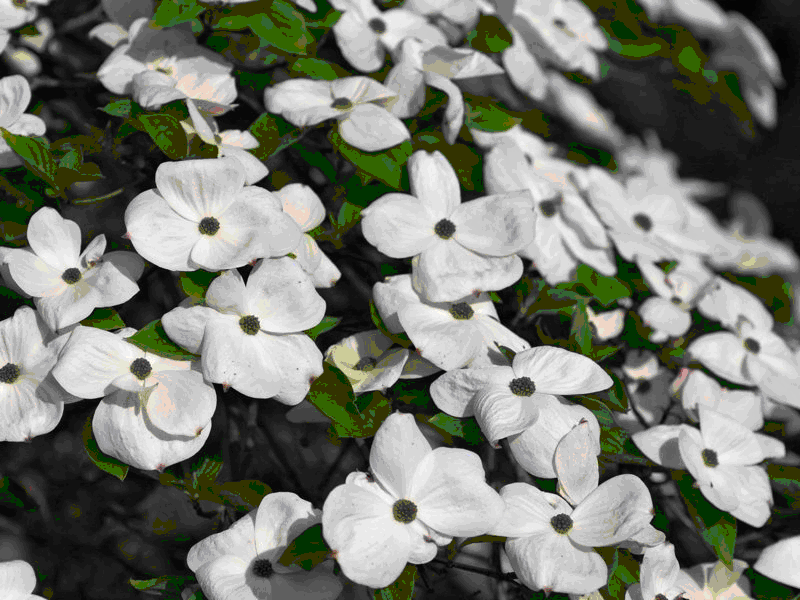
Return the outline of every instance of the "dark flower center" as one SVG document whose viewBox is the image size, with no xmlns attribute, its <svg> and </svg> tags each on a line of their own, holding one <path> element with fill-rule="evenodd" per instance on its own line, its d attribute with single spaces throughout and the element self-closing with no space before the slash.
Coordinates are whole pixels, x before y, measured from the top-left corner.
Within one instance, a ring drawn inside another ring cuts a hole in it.
<svg viewBox="0 0 800 600">
<path fill-rule="evenodd" d="M 462 302 L 463 303 L 452 304 L 449 310 L 450 314 L 457 320 L 466 320 L 472 318 L 474 312 L 470 305 Z"/>
<path fill-rule="evenodd" d="M 649 232 L 652 228 L 652 220 L 646 215 L 641 213 L 637 213 L 633 218 L 633 222 L 641 229 L 646 232 Z"/>
<path fill-rule="evenodd" d="M 545 200 L 541 202 L 540 201 L 539 206 L 540 212 L 546 217 L 550 218 L 554 216 L 557 212 L 558 204 L 558 200 Z"/>
<path fill-rule="evenodd" d="M 268 578 L 274 573 L 274 569 L 270 561 L 266 559 L 257 559 L 253 564 L 252 571 L 254 575 L 260 578 Z"/>
<path fill-rule="evenodd" d="M 755 354 L 759 353 L 760 349 L 760 343 L 756 340 L 752 338 L 747 338 L 744 342 L 745 349 Z"/>
<path fill-rule="evenodd" d="M 21 373 L 20 369 L 16 364 L 12 363 L 8 363 L 1 368 L 0 369 L 0 383 L 12 384 L 16 382 L 19 377 Z"/>
<path fill-rule="evenodd" d="M 368 23 L 371 30 L 377 34 L 383 34 L 386 30 L 386 24 L 382 19 L 378 18 L 372 18 Z"/>
<path fill-rule="evenodd" d="M 332 103 L 330 107 L 340 110 L 348 110 L 352 109 L 353 105 L 351 101 L 347 98 L 339 97 L 341 98 L 335 98 Z"/>
<path fill-rule="evenodd" d="M 378 361 L 375 357 L 369 356 L 365 356 L 360 359 L 354 366 L 355 370 L 369 371 L 373 370 Z"/>
<path fill-rule="evenodd" d="M 702 450 L 701 454 L 704 464 L 708 467 L 715 467 L 719 465 L 717 453 L 713 450 L 707 448 Z"/>
<path fill-rule="evenodd" d="M 654 598 L 654 600 L 668 600 L 668 598 L 663 594 L 658 593 Z"/>
<path fill-rule="evenodd" d="M 260 330 L 260 321 L 256 316 L 252 315 L 246 315 L 241 317 L 239 321 L 239 325 L 243 332 L 249 335 L 253 335 L 257 334 Z"/>
<path fill-rule="evenodd" d="M 562 535 L 568 533 L 571 529 L 573 525 L 573 521 L 570 516 L 564 513 L 562 513 L 553 517 L 550 522 L 554 530 L 558 533 Z"/>
<path fill-rule="evenodd" d="M 509 385 L 510 390 L 516 395 L 521 396 L 531 396 L 535 391 L 535 384 L 529 377 L 523 376 L 512 380 Z"/>
<path fill-rule="evenodd" d="M 199 222 L 198 229 L 201 234 L 211 236 L 215 235 L 218 231 L 220 227 L 220 223 L 216 218 L 212 217 L 205 217 Z"/>
<path fill-rule="evenodd" d="M 415 520 L 417 512 L 417 507 L 415 503 L 406 499 L 402 499 L 395 502 L 392 509 L 394 519 L 401 523 L 408 524 Z"/>
<path fill-rule="evenodd" d="M 143 358 L 137 358 L 131 363 L 130 368 L 130 372 L 138 379 L 142 381 L 146 379 L 150 375 L 152 371 L 151 365 L 147 359 Z"/>
<path fill-rule="evenodd" d="M 446 219 L 442 219 L 434 226 L 434 231 L 440 238 L 444 239 L 448 239 L 452 237 L 456 230 L 455 226 L 450 220 Z"/>
<path fill-rule="evenodd" d="M 81 274 L 79 269 L 73 267 L 67 269 L 62 273 L 61 277 L 64 282 L 71 285 L 77 283 L 81 278 Z"/>
</svg>

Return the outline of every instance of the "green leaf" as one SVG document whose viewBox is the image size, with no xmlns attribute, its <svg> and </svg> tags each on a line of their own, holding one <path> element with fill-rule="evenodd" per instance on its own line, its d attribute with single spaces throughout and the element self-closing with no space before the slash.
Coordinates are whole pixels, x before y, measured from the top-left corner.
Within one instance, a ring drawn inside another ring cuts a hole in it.
<svg viewBox="0 0 800 600">
<path fill-rule="evenodd" d="M 12 489 L 19 486 L 6 476 L 2 476 L 0 479 L 0 505 L 13 506 L 17 508 L 24 508 L 25 504 L 19 496 L 20 492 L 16 492 L 16 495 Z M 21 493 L 25 493 L 23 489 Z"/>
<path fill-rule="evenodd" d="M 171 341 L 167 335 L 164 329 L 160 319 L 153 321 L 125 340 L 148 352 L 164 357 L 179 360 L 198 360 L 200 357 L 185 350 Z"/>
<path fill-rule="evenodd" d="M 480 444 L 486 441 L 481 432 L 476 420 L 472 417 L 462 419 L 454 417 L 445 413 L 438 413 L 428 419 L 428 423 L 444 435 L 446 440 L 452 444 L 452 436 L 458 437 L 464 439 L 468 444 L 475 445 Z"/>
<path fill-rule="evenodd" d="M 625 384 L 612 372 L 606 371 L 613 381 L 612 387 L 606 390 L 592 394 L 588 394 L 587 396 L 603 402 L 607 406 L 613 410 L 624 412 L 628 410 L 629 406 L 629 399 L 627 395 Z"/>
<path fill-rule="evenodd" d="M 607 585 L 601 589 L 601 595 L 608 600 L 622 600 L 625 596 L 625 592 L 628 587 L 633 584 L 639 582 L 640 578 L 639 574 L 640 570 L 639 564 L 626 549 L 614 548 L 611 563 L 609 566 L 609 576 Z M 603 549 L 607 551 L 613 550 L 611 548 Z"/>
<path fill-rule="evenodd" d="M 381 318 L 376 306 L 375 306 L 374 301 L 370 300 L 370 315 L 374 324 L 383 334 L 391 339 L 395 343 L 400 345 L 405 348 L 408 348 L 412 345 L 411 342 L 405 333 L 394 334 L 389 331 Z"/>
<path fill-rule="evenodd" d="M 103 107 L 98 109 L 111 116 L 126 118 L 130 116 L 132 106 L 130 98 L 120 98 L 122 99 L 115 100 Z"/>
<path fill-rule="evenodd" d="M 170 27 L 196 19 L 207 8 L 198 4 L 197 0 L 162 0 L 156 10 L 153 19 L 158 26 L 163 27 Z"/>
<path fill-rule="evenodd" d="M 339 153 L 356 166 L 363 183 L 367 184 L 373 178 L 377 179 L 397 190 L 402 190 L 401 184 L 403 172 L 403 167 L 413 152 L 413 148 L 410 142 L 406 141 L 397 146 L 381 152 L 369 153 L 361 151 L 344 141 L 336 130 L 332 129 L 327 136 L 330 142 Z"/>
<path fill-rule="evenodd" d="M 250 126 L 249 131 L 259 141 L 259 146 L 250 152 L 257 158 L 263 161 L 269 158 L 298 141 L 302 134 L 302 130 L 289 123 L 280 116 L 264 113 Z"/>
<path fill-rule="evenodd" d="M 467 35 L 467 43 L 474 49 L 486 53 L 496 53 L 501 52 L 511 45 L 512 41 L 512 35 L 499 18 L 493 15 L 481 15 L 479 20 L 474 30 Z"/>
<path fill-rule="evenodd" d="M 417 568 L 411 564 L 407 564 L 405 568 L 394 582 L 388 586 L 374 591 L 374 600 L 411 600 L 413 596 L 415 581 L 418 575 Z"/>
<path fill-rule="evenodd" d="M 129 470 L 129 466 L 115 458 L 107 455 L 100 450 L 94 437 L 92 429 L 92 416 L 89 416 L 84 424 L 83 435 L 84 446 L 91 461 L 100 469 L 116 477 L 122 482 L 125 478 Z"/>
<path fill-rule="evenodd" d="M 186 272 L 180 272 L 179 277 L 180 284 L 183 291 L 187 296 L 198 298 L 204 298 L 210 284 L 220 273 L 214 272 L 209 272 L 201 270 Z"/>
<path fill-rule="evenodd" d="M 341 322 L 342 318 L 339 317 L 325 316 L 320 323 L 305 332 L 312 340 L 316 340 L 319 335 L 334 328 Z"/>
<path fill-rule="evenodd" d="M 323 365 L 324 369 L 323 374 L 312 382 L 307 398 L 314 405 L 333 422 L 336 433 L 341 437 L 364 437 L 364 428 L 368 424 L 355 403 L 355 396 L 350 382 L 346 375 L 336 367 L 326 361 Z"/>
<path fill-rule="evenodd" d="M 494 341 L 495 346 L 498 348 L 503 355 L 509 362 L 513 362 L 514 357 L 516 356 L 516 352 L 509 348 L 500 344 L 496 341 Z"/>
<path fill-rule="evenodd" d="M 331 550 L 326 543 L 322 535 L 322 524 L 317 524 L 307 529 L 292 541 L 281 556 L 279 560 L 280 564 L 285 566 L 298 565 L 303 569 L 308 571 L 328 558 Z"/>
<path fill-rule="evenodd" d="M 303 16 L 287 0 L 273 0 L 266 11 L 249 17 L 248 24 L 252 32 L 261 39 L 262 46 L 266 45 L 291 54 L 306 54 L 306 47 L 315 40 L 308 30 Z"/>
<path fill-rule="evenodd" d="M 3 138 L 11 149 L 24 160 L 27 167 L 36 175 L 45 181 L 58 192 L 60 190 L 56 181 L 58 166 L 50 152 L 49 143 L 38 138 L 29 137 L 22 135 L 16 135 L 0 127 L 0 132 Z"/>
<path fill-rule="evenodd" d="M 142 124 L 143 128 L 150 136 L 156 144 L 164 153 L 168 157 L 173 160 L 178 160 L 187 156 L 188 146 L 188 140 L 185 132 L 177 119 L 167 114 L 143 114 L 138 116 L 138 121 Z"/>
<path fill-rule="evenodd" d="M 589 316 L 587 310 L 587 303 L 582 300 L 575 303 L 573 313 L 570 334 L 570 344 L 573 351 L 586 355 L 591 354 L 592 348 L 592 333 L 589 324 Z"/>
<path fill-rule="evenodd" d="M 656 466 L 644 456 L 631 440 L 628 432 L 616 425 L 612 412 L 604 403 L 595 397 L 587 395 L 579 395 L 571 398 L 593 412 L 600 426 L 600 442 L 602 452 L 599 459 L 605 461 L 615 463 L 634 464 L 651 467 Z"/>
<path fill-rule="evenodd" d="M 631 297 L 631 291 L 625 283 L 615 277 L 609 277 L 598 273 L 588 266 L 582 264 L 577 267 L 577 281 L 585 286 L 588 291 L 593 295 L 601 305 L 606 306 L 624 297 Z"/>
<path fill-rule="evenodd" d="M 240 481 L 227 482 L 220 484 L 214 484 L 209 491 L 217 497 L 214 501 L 222 504 L 244 509 L 249 511 L 258 508 L 263 498 L 271 492 L 271 488 L 259 480 L 238 480 Z M 211 499 L 207 495 L 205 499 Z"/>
<path fill-rule="evenodd" d="M 194 577 L 190 576 L 160 576 L 160 577 L 144 580 L 129 579 L 130 585 L 135 589 L 141 591 L 145 591 L 149 594 L 156 594 L 168 600 L 179 600 L 181 597 L 181 593 L 186 585 L 196 581 Z"/>
<path fill-rule="evenodd" d="M 85 319 L 80 322 L 81 325 L 92 327 L 103 330 L 113 330 L 125 327 L 125 323 L 115 309 L 111 308 L 97 308 Z"/>
<path fill-rule="evenodd" d="M 521 119 L 514 116 L 497 106 L 495 101 L 485 97 L 475 96 L 468 94 L 464 94 L 465 110 L 465 125 L 470 128 L 474 128 L 484 131 L 494 132 L 505 131 L 520 123 Z"/>
<path fill-rule="evenodd" d="M 454 168 L 460 184 L 464 188 L 471 191 L 481 191 L 483 187 L 483 173 L 481 156 L 474 147 L 460 143 L 448 144 L 441 131 L 425 131 L 412 136 L 412 140 L 415 150 L 421 149 L 432 152 L 437 150 L 443 154 Z"/>
<path fill-rule="evenodd" d="M 737 531 L 737 524 L 736 519 L 726 512 L 719 509 L 712 504 L 705 498 L 700 490 L 694 487 L 694 480 L 688 472 L 683 470 L 672 470 L 672 478 L 677 484 L 688 511 L 698 531 L 706 542 L 711 545 L 720 561 L 731 570 Z"/>
<path fill-rule="evenodd" d="M 347 77 L 353 75 L 337 64 L 328 62 L 317 58 L 303 58 L 293 59 L 290 69 L 290 74 L 295 75 L 308 77 L 312 79 L 333 81 L 341 77 Z"/>
</svg>

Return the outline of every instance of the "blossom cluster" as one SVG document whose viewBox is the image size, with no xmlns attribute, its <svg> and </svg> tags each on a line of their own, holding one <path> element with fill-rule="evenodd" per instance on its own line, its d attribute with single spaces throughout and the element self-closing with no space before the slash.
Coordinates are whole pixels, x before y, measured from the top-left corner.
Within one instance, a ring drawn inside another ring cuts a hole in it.
<svg viewBox="0 0 800 600">
<path fill-rule="evenodd" d="M 682 570 L 666 534 L 652 525 L 655 512 L 650 481 L 626 471 L 606 478 L 609 431 L 627 432 L 642 464 L 688 473 L 710 506 L 757 529 L 769 522 L 775 501 L 764 461 L 787 458 L 785 443 L 763 430 L 766 417 L 796 422 L 800 405 L 800 350 L 790 345 L 763 301 L 724 273 L 768 274 L 800 270 L 798 255 L 769 236 L 746 237 L 721 223 L 698 201 L 716 186 L 678 177 L 677 160 L 651 137 L 646 142 L 626 137 L 588 92 L 557 71 L 574 71 L 597 79 L 608 42 L 591 11 L 577 0 L 518 1 L 509 7 L 468 0 L 411 0 L 385 11 L 369 0 L 336 0 L 332 36 L 349 67 L 361 73 L 332 79 L 290 78 L 265 88 L 264 111 L 306 131 L 329 125 L 360 156 L 408 144 L 430 87 L 447 95 L 440 125 L 444 151 L 413 147 L 406 161 L 410 190 L 385 193 L 360 210 L 360 235 L 378 253 L 409 267 L 372 285 L 376 329 L 361 330 L 322 351 L 308 333 L 324 321 L 327 304 L 318 290 L 335 286 L 343 273 L 316 240 L 329 208 L 311 186 L 297 181 L 267 190 L 268 167 L 253 152 L 261 143 L 251 131 L 221 130 L 216 118 L 236 112 L 238 92 L 231 62 L 200 42 L 187 23 L 161 28 L 148 13 L 101 25 L 92 34 L 114 47 L 96 75 L 106 89 L 152 113 L 175 101 L 186 107 L 180 130 L 211 147 L 214 157 L 165 161 L 157 167 L 151 186 L 130 200 L 121 216 L 131 250 L 106 251 L 105 233 L 85 245 L 79 225 L 48 205 L 34 212 L 26 226 L 27 247 L 0 248 L 0 271 L 7 286 L 31 302 L 0 323 L 0 442 L 23 442 L 56 430 L 68 404 L 93 399 L 92 435 L 102 453 L 136 469 L 159 472 L 199 454 L 210 434 L 220 388 L 302 410 L 327 372 L 339 372 L 354 403 L 371 393 L 389 408 L 374 428 L 367 470 L 352 472 L 328 493 L 320 510 L 291 491 L 272 492 L 229 528 L 194 544 L 186 561 L 209 600 L 298 597 L 334 600 L 343 590 L 343 578 L 370 588 L 387 588 L 411 565 L 428 564 L 454 540 L 487 535 L 502 539 L 504 568 L 529 589 L 586 596 L 609 584 L 610 566 L 598 548 L 642 554 L 639 580 L 627 587 L 625 598 L 742 597 L 741 561 Z M 460 81 L 507 76 L 518 92 L 536 100 L 551 99 L 564 119 L 615 147 L 617 169 L 577 163 L 519 122 L 499 131 L 482 130 L 471 118 Z M 673 13 L 719 43 L 718 64 L 740 64 L 736 52 L 747 54 L 744 95 L 761 121 L 772 124 L 774 96 L 749 87 L 782 80 L 770 50 L 741 15 L 727 14 L 713 4 L 642 1 L 654 21 Z M 202 270 L 216 274 L 201 298 L 190 297 L 159 317 L 168 342 L 182 351 L 179 359 L 141 341 L 135 328 L 101 329 L 87 320 L 96 309 L 120 306 L 137 294 L 145 267 L 185 273 Z M 503 447 L 517 468 L 519 482 L 491 481 L 478 453 L 443 443 L 424 416 L 396 410 L 385 395 L 399 380 L 425 380 L 431 404 L 455 424 L 473 418 L 491 453 Z M 17 75 L 0 80 L 0 157 L 6 167 L 25 163 L 13 139 L 45 135 L 44 120 L 24 112 L 32 97 L 27 78 Z M 544 297 L 562 311 L 559 293 L 572 299 L 567 312 L 589 337 L 563 345 L 512 330 L 537 313 L 529 307 Z M 460 136 L 481 150 L 485 194 L 464 201 L 458 164 L 446 154 Z M 771 578 L 797 586 L 798 537 L 765 548 L 754 568 Z M 454 41 L 483 16 L 498 18 L 513 40 L 492 56 Z M 569 286 L 584 279 L 620 284 L 620 264 L 639 270 L 645 298 L 634 305 L 629 289 L 603 302 L 596 292 L 581 296 Z M 647 345 L 666 349 L 663 355 L 624 348 L 621 368 L 603 366 L 598 341 L 616 344 L 631 321 L 640 325 Z M 285 553 L 303 533 L 318 525 L 329 553 L 310 570 L 285 562 Z M 25 561 L 0 562 L 0 588 L 26 599 L 36 586 L 33 571 Z M 496 297 L 535 275 L 540 290 L 524 293 L 517 321 L 502 323 Z M 631 392 L 623 407 L 613 403 L 623 379 Z M 374 79 L 389 54 L 393 63 L 384 79 Z M 698 318 L 715 331 L 689 334 Z M 12 30 L 36 16 L 28 13 L 7 25 Z M 555 494 L 542 489 L 537 480 L 555 480 Z M 7 20 L 22 7 L 0 8 Z M 645 386 L 662 395 L 649 399 Z"/>
</svg>

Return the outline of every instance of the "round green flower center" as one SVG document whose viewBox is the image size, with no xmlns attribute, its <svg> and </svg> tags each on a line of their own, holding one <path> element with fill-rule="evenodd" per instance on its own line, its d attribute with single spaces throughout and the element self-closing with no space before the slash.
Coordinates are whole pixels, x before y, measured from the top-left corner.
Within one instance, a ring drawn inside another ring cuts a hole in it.
<svg viewBox="0 0 800 600">
<path fill-rule="evenodd" d="M 147 359 L 143 358 L 137 358 L 131 363 L 130 368 L 131 373 L 138 379 L 142 381 L 146 379 L 150 375 L 152 371 L 151 365 Z"/>
<path fill-rule="evenodd" d="M 12 363 L 8 363 L 1 368 L 0 369 L 0 383 L 14 384 L 21 374 L 21 370 L 16 364 Z"/>
<path fill-rule="evenodd" d="M 641 229 L 646 232 L 649 232 L 652 228 L 652 220 L 646 215 L 641 213 L 637 213 L 633 218 L 633 222 Z"/>
<path fill-rule="evenodd" d="M 239 325 L 243 332 L 249 335 L 253 335 L 257 334 L 260 330 L 260 321 L 256 316 L 252 315 L 246 315 L 241 317 L 239 321 Z"/>
<path fill-rule="evenodd" d="M 354 366 L 355 370 L 369 371 L 373 370 L 378 361 L 375 357 L 369 356 L 365 356 L 360 359 Z"/>
<path fill-rule="evenodd" d="M 715 467 L 719 465 L 717 453 L 711 449 L 702 449 L 701 456 L 705 465 L 708 467 Z"/>
<path fill-rule="evenodd" d="M 463 303 L 452 304 L 449 310 L 450 314 L 457 320 L 466 320 L 472 318 L 474 312 L 470 305 L 462 302 Z"/>
<path fill-rule="evenodd" d="M 81 278 L 81 274 L 79 269 L 73 267 L 67 269 L 62 273 L 61 277 L 64 282 L 68 284 L 72 285 L 78 282 Z"/>
<path fill-rule="evenodd" d="M 663 594 L 658 593 L 654 598 L 654 600 L 668 600 L 668 598 Z"/>
<path fill-rule="evenodd" d="M 386 30 L 386 24 L 382 19 L 378 18 L 372 18 L 368 23 L 371 30 L 377 34 L 383 34 Z"/>
<path fill-rule="evenodd" d="M 540 211 L 545 217 L 550 218 L 554 216 L 557 212 L 558 204 L 558 200 L 545 200 L 539 203 L 539 207 Z"/>
<path fill-rule="evenodd" d="M 215 235 L 218 231 L 220 227 L 220 223 L 216 218 L 212 217 L 205 217 L 199 222 L 198 229 L 201 234 L 211 236 Z"/>
<path fill-rule="evenodd" d="M 563 535 L 568 533 L 572 529 L 573 525 L 573 521 L 570 516 L 564 513 L 562 513 L 553 517 L 550 521 L 551 525 L 556 532 Z"/>
<path fill-rule="evenodd" d="M 394 519 L 401 523 L 408 524 L 415 520 L 417 512 L 417 507 L 415 503 L 406 499 L 402 499 L 395 502 L 392 509 Z"/>
<path fill-rule="evenodd" d="M 332 103 L 331 107 L 342 111 L 349 110 L 353 108 L 353 103 L 347 98 L 335 98 Z"/>
<path fill-rule="evenodd" d="M 745 349 L 755 354 L 759 353 L 760 349 L 760 343 L 756 340 L 752 338 L 747 338 L 744 342 Z"/>
<path fill-rule="evenodd" d="M 266 559 L 258 559 L 253 563 L 252 570 L 253 574 L 257 577 L 262 578 L 268 578 L 274 573 L 274 569 L 270 561 Z"/>
<path fill-rule="evenodd" d="M 674 305 L 679 306 L 682 304 L 682 300 L 677 296 L 673 296 L 670 301 Z"/>
<path fill-rule="evenodd" d="M 452 237 L 456 230 L 455 226 L 450 220 L 446 219 L 442 219 L 434 226 L 434 232 L 441 238 L 446 240 Z"/>
<path fill-rule="evenodd" d="M 523 377 L 515 378 L 509 383 L 509 387 L 513 394 L 520 396 L 531 396 L 535 391 L 535 384 L 529 377 L 525 376 Z"/>
</svg>

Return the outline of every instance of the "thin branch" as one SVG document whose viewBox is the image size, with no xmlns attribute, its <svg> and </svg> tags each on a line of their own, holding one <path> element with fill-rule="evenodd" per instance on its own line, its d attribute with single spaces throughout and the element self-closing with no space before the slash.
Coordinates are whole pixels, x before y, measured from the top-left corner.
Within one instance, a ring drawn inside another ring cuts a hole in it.
<svg viewBox="0 0 800 600">
<path fill-rule="evenodd" d="M 517 575 L 514 573 L 499 573 L 491 569 L 489 569 L 467 565 L 444 559 L 434 558 L 432 562 L 443 565 L 449 569 L 455 568 L 458 569 L 484 575 L 499 580 L 511 582 L 521 586 L 521 584 L 517 581 Z"/>
</svg>

